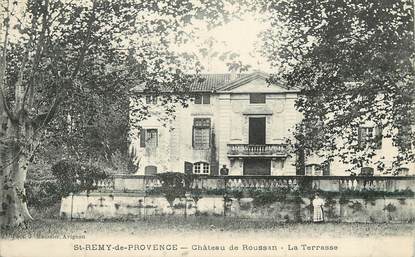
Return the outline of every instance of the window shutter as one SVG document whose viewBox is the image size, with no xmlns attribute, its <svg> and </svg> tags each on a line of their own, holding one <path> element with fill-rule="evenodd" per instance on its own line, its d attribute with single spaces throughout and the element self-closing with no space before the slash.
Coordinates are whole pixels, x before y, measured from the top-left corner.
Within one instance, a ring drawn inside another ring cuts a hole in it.
<svg viewBox="0 0 415 257">
<path fill-rule="evenodd" d="M 146 136 L 145 129 L 141 129 L 140 132 L 140 147 L 145 147 Z"/>
<path fill-rule="evenodd" d="M 195 126 L 193 126 L 192 129 L 192 146 L 194 149 L 195 145 Z"/>
<path fill-rule="evenodd" d="M 411 149 L 412 145 L 412 141 L 411 137 L 412 129 L 411 125 L 407 124 L 405 125 L 403 125 L 398 131 L 398 146 L 405 150 L 407 150 Z"/>
<path fill-rule="evenodd" d="M 382 128 L 378 127 L 375 127 L 374 130 L 374 136 L 376 137 L 374 137 L 376 145 L 376 149 L 381 149 L 382 145 L 382 138 L 383 140 L 382 132 Z"/>
<path fill-rule="evenodd" d="M 193 172 L 193 163 L 185 161 L 184 164 L 185 175 L 186 174 L 192 174 Z"/>
<path fill-rule="evenodd" d="M 211 95 L 207 94 L 203 96 L 203 104 L 210 104 L 210 96 Z"/>
<path fill-rule="evenodd" d="M 155 145 L 157 148 L 158 144 L 158 131 L 156 128 L 154 133 L 155 139 Z"/>
<path fill-rule="evenodd" d="M 198 104 L 202 104 L 202 96 L 200 95 L 196 95 L 195 98 L 195 102 L 193 103 Z"/>
<path fill-rule="evenodd" d="M 323 176 L 329 176 L 330 174 L 330 163 L 329 161 L 325 161 L 323 164 Z"/>
<path fill-rule="evenodd" d="M 359 148 L 363 148 L 364 144 L 363 139 L 364 138 L 363 135 L 363 129 L 362 127 L 358 127 L 358 144 Z"/>
</svg>

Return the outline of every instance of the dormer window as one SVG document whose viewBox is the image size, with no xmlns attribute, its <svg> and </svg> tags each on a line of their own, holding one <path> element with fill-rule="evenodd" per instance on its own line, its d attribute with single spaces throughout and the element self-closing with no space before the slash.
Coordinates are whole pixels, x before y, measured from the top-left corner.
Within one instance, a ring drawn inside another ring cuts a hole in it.
<svg viewBox="0 0 415 257">
<path fill-rule="evenodd" d="M 266 95 L 262 93 L 251 93 L 250 96 L 250 103 L 253 104 L 259 104 L 266 103 Z"/>
<path fill-rule="evenodd" d="M 210 95 L 208 94 L 200 94 L 195 96 L 195 102 L 193 103 L 198 104 L 210 104 Z"/>
<path fill-rule="evenodd" d="M 146 95 L 146 104 L 157 104 L 157 97 L 153 95 Z"/>
</svg>

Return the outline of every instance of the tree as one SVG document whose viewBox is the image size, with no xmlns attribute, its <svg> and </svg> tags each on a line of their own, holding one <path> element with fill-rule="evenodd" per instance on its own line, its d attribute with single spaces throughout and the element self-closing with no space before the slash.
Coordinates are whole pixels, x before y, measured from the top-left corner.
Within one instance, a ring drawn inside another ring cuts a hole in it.
<svg viewBox="0 0 415 257">
<path fill-rule="evenodd" d="M 383 161 L 377 162 L 378 169 L 393 170 L 404 162 L 415 160 L 413 144 L 415 136 L 408 127 L 414 123 L 415 110 L 414 105 L 415 87 L 414 83 L 415 69 L 412 61 L 414 57 L 414 5 L 412 0 L 391 1 L 383 0 L 343 0 L 329 1 L 299 0 L 283 1 L 264 1 L 261 6 L 268 14 L 272 26 L 264 35 L 264 53 L 281 75 L 271 78 L 270 82 L 276 79 L 284 79 L 289 86 L 301 88 L 302 95 L 295 104 L 305 117 L 296 129 L 296 151 L 304 151 L 308 154 L 316 153 L 328 160 L 338 157 L 345 163 L 353 164 L 354 170 L 363 166 L 375 155 L 381 138 L 375 137 L 362 144 L 360 143 L 359 126 L 369 122 L 382 131 L 383 137 L 391 137 L 399 152 L 394 159 L 393 167 L 385 167 Z"/>
<path fill-rule="evenodd" d="M 15 226 L 32 219 L 26 206 L 24 185 L 29 165 L 44 137 L 51 137 L 53 132 L 60 131 L 66 146 L 77 144 L 69 141 L 76 138 L 76 133 L 85 133 L 86 124 L 96 122 L 96 115 L 105 116 L 105 107 L 113 96 L 128 98 L 129 89 L 139 83 L 145 83 L 147 89 L 156 90 L 167 85 L 177 91 L 192 80 L 194 76 L 184 74 L 185 69 L 196 69 L 193 56 L 176 55 L 170 48 L 171 43 L 183 42 L 189 39 L 192 33 L 185 27 L 191 23 L 193 18 L 204 18 L 214 25 L 224 22 L 227 12 L 222 1 L 123 1 L 101 0 L 70 1 L 29 0 L 25 2 L 19 1 L 6 2 L 4 9 L 4 20 L 2 28 L 3 38 L 0 60 L 0 151 L 2 176 L 0 186 L 0 195 L 2 212 L 1 224 Z M 143 108 L 137 111 L 143 117 L 149 114 Z M 64 132 L 74 132 L 73 137 L 65 137 Z"/>
</svg>

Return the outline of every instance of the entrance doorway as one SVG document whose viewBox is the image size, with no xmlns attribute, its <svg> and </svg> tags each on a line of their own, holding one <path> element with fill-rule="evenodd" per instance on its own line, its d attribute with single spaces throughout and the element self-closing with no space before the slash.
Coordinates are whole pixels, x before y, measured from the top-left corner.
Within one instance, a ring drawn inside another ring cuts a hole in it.
<svg viewBox="0 0 415 257">
<path fill-rule="evenodd" d="M 271 175 L 271 160 L 267 159 L 246 159 L 244 160 L 243 173 L 245 175 Z"/>
<path fill-rule="evenodd" d="M 260 118 L 254 117 L 256 118 L 253 117 L 249 118 L 249 144 L 262 145 L 266 144 L 266 118 L 264 117 L 258 117 Z"/>
</svg>

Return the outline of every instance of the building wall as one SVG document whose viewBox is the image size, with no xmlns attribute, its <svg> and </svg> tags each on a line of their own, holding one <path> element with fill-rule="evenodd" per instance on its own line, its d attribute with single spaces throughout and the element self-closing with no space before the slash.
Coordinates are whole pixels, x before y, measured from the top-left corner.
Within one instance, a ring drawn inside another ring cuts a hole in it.
<svg viewBox="0 0 415 257">
<path fill-rule="evenodd" d="M 249 93 L 240 92 L 236 93 L 220 93 L 211 95 L 210 104 L 197 104 L 191 103 L 187 109 L 177 105 L 176 118 L 164 128 L 163 123 L 157 120 L 157 111 L 161 107 L 155 104 L 151 107 L 154 111 L 153 116 L 139 124 L 145 129 L 158 128 L 158 149 L 149 149 L 140 147 L 140 138 L 138 129 L 133 130 L 132 146 L 138 156 L 139 164 L 137 174 L 143 174 L 146 166 L 153 165 L 158 167 L 158 172 L 172 171 L 183 172 L 184 168 L 184 162 L 206 162 L 211 163 L 216 160 L 219 168 L 225 165 L 230 169 L 230 175 L 243 175 L 243 159 L 238 159 L 231 161 L 227 155 L 227 144 L 248 144 L 249 132 L 249 117 L 266 117 L 266 144 L 276 144 L 283 143 L 285 138 L 290 137 L 290 132 L 301 117 L 294 107 L 296 93 L 267 93 L 265 104 L 250 104 Z M 192 146 L 192 131 L 194 118 L 211 118 L 212 131 L 215 135 L 215 142 L 216 154 L 210 150 L 195 150 Z M 295 175 L 295 157 L 274 159 L 271 163 L 271 175 Z"/>
<path fill-rule="evenodd" d="M 230 171 L 229 175 L 243 175 L 243 159 L 229 159 L 227 155 L 227 144 L 248 144 L 249 132 L 249 117 L 266 117 L 266 144 L 275 144 L 284 143 L 285 138 L 291 138 L 295 124 L 301 120 L 302 116 L 295 108 L 296 92 L 268 87 L 263 80 L 257 80 L 228 92 L 211 93 L 210 104 L 197 104 L 191 103 L 187 109 L 177 105 L 176 118 L 166 123 L 158 120 L 161 103 L 150 106 L 152 116 L 139 124 L 144 128 L 158 128 L 158 148 L 152 150 L 140 147 L 139 131 L 135 129 L 133 133 L 131 148 L 135 150 L 138 162 L 137 174 L 144 174 L 145 167 L 149 165 L 157 166 L 157 172 L 171 171 L 178 172 L 184 172 L 184 162 L 206 162 L 211 164 L 211 174 L 214 169 L 218 170 L 222 165 L 226 165 Z M 192 146 L 192 131 L 194 118 L 211 118 L 212 131 L 215 135 L 214 150 L 195 150 Z M 394 157 L 398 154 L 395 146 L 393 146 L 391 138 L 383 138 L 381 149 L 377 150 L 372 162 L 367 165 L 373 167 L 375 175 L 381 175 L 383 171 L 377 170 L 375 162 L 380 160 L 386 164 L 385 169 L 391 168 Z M 284 158 L 273 159 L 271 163 L 271 175 L 296 175 L 295 155 Z M 343 163 L 338 157 L 330 165 L 330 175 L 350 175 L 347 171 L 352 165 Z M 259 92 L 266 93 L 266 104 L 249 104 L 249 93 L 257 93 Z M 309 157 L 306 163 L 322 163 L 322 159 L 314 157 Z M 409 175 L 415 174 L 415 163 L 408 163 Z"/>
</svg>

